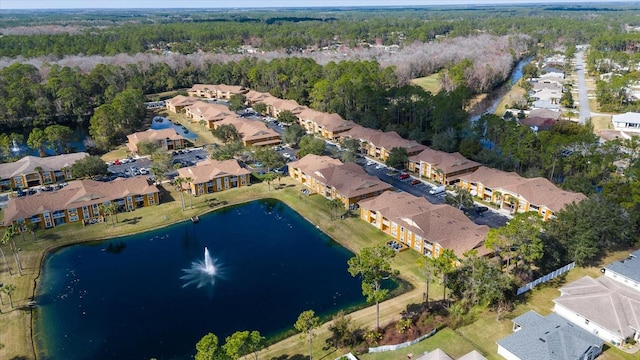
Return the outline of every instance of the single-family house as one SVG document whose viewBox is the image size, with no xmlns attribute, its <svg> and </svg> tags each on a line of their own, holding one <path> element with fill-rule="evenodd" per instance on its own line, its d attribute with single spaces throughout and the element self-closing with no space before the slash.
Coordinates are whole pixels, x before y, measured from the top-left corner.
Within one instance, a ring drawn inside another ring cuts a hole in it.
<svg viewBox="0 0 640 360">
<path fill-rule="evenodd" d="M 188 106 L 195 104 L 196 102 L 200 102 L 200 100 L 196 98 L 191 97 L 182 95 L 178 95 L 174 97 L 165 101 L 165 105 L 168 110 L 174 113 L 179 113 L 183 109 Z"/>
<path fill-rule="evenodd" d="M 463 174 L 473 172 L 479 168 L 482 164 L 468 159 L 459 153 L 448 153 L 441 151 L 426 148 L 417 154 L 409 157 L 408 170 L 418 173 L 421 176 L 438 183 L 450 185 L 459 181 L 459 176 Z"/>
<path fill-rule="evenodd" d="M 454 360 L 449 355 L 439 348 L 434 349 L 436 350 L 426 352 L 420 356 L 415 358 L 415 360 Z M 487 358 L 481 355 L 478 351 L 474 350 L 457 359 L 458 360 L 487 360 Z"/>
<path fill-rule="evenodd" d="M 71 172 L 71 167 L 75 162 L 89 155 L 84 152 L 75 153 L 44 157 L 26 156 L 14 162 L 0 164 L 0 186 L 2 191 L 14 189 L 26 188 L 54 183 L 67 181 L 73 178 Z"/>
<path fill-rule="evenodd" d="M 556 121 L 560 119 L 561 115 L 560 111 L 555 111 L 547 109 L 534 109 L 529 112 L 528 116 L 531 117 L 536 117 L 540 118 L 556 120 Z"/>
<path fill-rule="evenodd" d="M 101 209 L 101 205 L 117 204 L 120 211 L 132 211 L 138 208 L 159 204 L 159 191 L 157 187 L 148 183 L 146 177 L 138 176 L 130 178 L 118 178 L 109 182 L 103 182 L 91 180 L 77 180 L 68 182 L 68 185 L 54 191 L 43 191 L 28 196 L 9 199 L 4 216 L 4 224 L 15 224 L 22 231 L 26 231 L 26 226 L 33 223 L 37 224 L 42 228 L 50 228 L 73 222 L 82 221 L 86 224 L 94 220 L 102 221 L 104 213 Z"/>
<path fill-rule="evenodd" d="M 313 156 L 307 159 L 308 155 L 298 161 L 289 163 L 290 173 L 295 176 L 298 172 L 297 177 L 306 186 L 314 193 L 324 196 L 329 199 L 339 199 L 344 203 L 346 209 L 352 209 L 356 207 L 359 202 L 365 199 L 379 195 L 393 187 L 377 178 L 377 177 L 369 175 L 359 165 L 354 163 L 338 164 L 333 160 L 325 159 L 329 157 L 321 157 Z M 321 167 L 316 163 L 324 163 L 328 166 Z"/>
<path fill-rule="evenodd" d="M 497 205 L 502 208 L 515 212 L 537 212 L 544 220 L 548 220 L 557 212 L 569 204 L 580 201 L 586 198 L 583 194 L 567 191 L 559 188 L 545 178 L 524 178 L 514 172 L 507 172 L 482 166 L 475 171 L 460 175 L 460 180 L 457 185 L 483 200 Z"/>
<path fill-rule="evenodd" d="M 627 258 L 610 264 L 603 268 L 604 275 L 633 288 L 640 292 L 640 250 L 637 250 L 629 255 Z"/>
<path fill-rule="evenodd" d="M 612 115 L 612 120 L 613 126 L 615 130 L 625 131 L 640 132 L 640 113 L 634 112 L 628 112 L 623 114 Z"/>
<path fill-rule="evenodd" d="M 603 342 L 600 338 L 578 327 L 556 314 L 551 314 L 544 317 L 533 310 L 512 319 L 514 333 L 498 341 L 498 354 L 508 360 L 539 360 L 543 359 L 554 360 L 593 360 L 602 352 Z"/>
<path fill-rule="evenodd" d="M 168 151 L 186 148 L 188 145 L 188 140 L 179 134 L 172 128 L 166 128 L 157 130 L 151 129 L 141 132 L 137 132 L 133 134 L 127 135 L 128 143 L 127 141 L 127 146 L 130 151 L 134 153 L 138 153 L 138 145 L 143 142 L 149 142 L 154 143 L 164 150 Z"/>
<path fill-rule="evenodd" d="M 636 341 L 640 340 L 640 293 L 637 289 L 624 284 L 607 276 L 603 276 L 594 279 L 588 275 L 559 288 L 561 296 L 555 299 L 553 311 L 577 326 L 616 346 L 620 346 L 629 340 Z"/>
<path fill-rule="evenodd" d="M 183 189 L 187 189 L 192 195 L 197 196 L 250 185 L 250 171 L 242 167 L 235 159 L 220 161 L 210 159 L 200 162 L 193 166 L 178 169 L 178 177 L 191 180 L 182 184 Z"/>
<path fill-rule="evenodd" d="M 368 155 L 382 160 L 386 161 L 389 156 L 390 151 L 394 148 L 404 148 L 409 156 L 417 154 L 427 148 L 427 147 L 413 140 L 408 140 L 403 138 L 394 131 L 386 132 L 363 127 L 355 124 L 351 129 L 340 134 L 341 137 L 357 139 L 361 142 L 361 150 Z"/>
<path fill-rule="evenodd" d="M 240 136 L 244 146 L 264 146 L 280 144 L 281 140 L 280 135 L 274 130 L 266 126 L 263 121 L 232 117 L 228 117 L 220 121 L 214 122 L 214 128 L 216 129 L 223 125 L 232 125 L 236 129 Z"/>
<path fill-rule="evenodd" d="M 480 257 L 491 252 L 483 246 L 490 227 L 483 225 L 478 225 L 474 223 L 460 210 L 449 205 L 441 204 L 433 204 L 423 197 L 419 197 L 403 192 L 384 192 L 378 196 L 359 202 L 361 219 L 381 230 L 420 254 L 435 258 L 441 255 L 444 249 L 453 250 L 457 257 L 462 258 L 464 253 L 470 250 L 477 250 Z"/>
</svg>

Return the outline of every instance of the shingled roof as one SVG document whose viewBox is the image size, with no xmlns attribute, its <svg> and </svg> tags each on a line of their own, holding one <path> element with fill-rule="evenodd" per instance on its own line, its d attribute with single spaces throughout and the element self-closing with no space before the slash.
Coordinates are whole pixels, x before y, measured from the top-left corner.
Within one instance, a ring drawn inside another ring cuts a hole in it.
<svg viewBox="0 0 640 360">
<path fill-rule="evenodd" d="M 271 139 L 275 137 L 279 139 L 274 142 L 279 143 L 280 135 L 274 130 L 266 126 L 263 121 L 231 117 L 227 117 L 216 124 L 220 125 L 230 125 L 234 126 L 240 135 L 243 141 L 252 143 L 255 145 L 259 145 L 255 142 L 265 139 Z"/>
<path fill-rule="evenodd" d="M 434 150 L 430 148 L 425 148 L 424 150 L 417 154 L 410 157 L 409 160 L 416 162 L 423 162 L 428 163 L 441 170 L 446 174 L 472 169 L 480 166 L 480 163 L 470 160 L 466 158 L 458 152 L 452 153 L 447 153 L 442 151 Z"/>
<path fill-rule="evenodd" d="M 337 192 L 349 198 L 353 198 L 373 193 L 378 191 L 381 192 L 392 188 L 392 186 L 380 180 L 376 177 L 367 174 L 360 165 L 353 163 L 340 164 L 342 165 L 324 167 L 308 174 L 322 183 L 335 188 Z"/>
<path fill-rule="evenodd" d="M 204 183 L 216 178 L 232 175 L 238 176 L 250 174 L 251 172 L 240 165 L 237 160 L 233 159 L 223 161 L 219 161 L 208 159 L 209 160 L 201 161 L 194 166 L 177 169 L 179 177 L 185 178 L 190 177 L 193 184 Z"/>
<path fill-rule="evenodd" d="M 287 165 L 291 168 L 298 168 L 306 174 L 308 174 L 320 169 L 332 166 L 339 166 L 343 164 L 339 159 L 335 159 L 327 156 L 323 156 L 312 154 L 308 154 L 301 159 L 290 163 Z"/>
<path fill-rule="evenodd" d="M 48 212 L 98 204 L 128 196 L 140 195 L 160 192 L 155 185 L 149 185 L 145 177 L 140 176 L 125 179 L 119 178 L 109 182 L 102 182 L 91 180 L 78 180 L 69 182 L 67 186 L 53 192 L 42 192 L 24 197 L 10 199 L 6 208 L 4 220 L 9 223 L 15 220 L 28 218 L 34 215 Z"/>
<path fill-rule="evenodd" d="M 559 188 L 546 179 L 540 177 L 534 178 L 524 178 L 514 172 L 507 172 L 482 166 L 473 172 L 461 175 L 460 178 L 467 182 L 480 183 L 489 188 L 496 190 L 507 191 L 522 197 L 532 204 L 539 206 L 545 206 L 555 212 L 560 210 L 570 203 L 578 202 L 586 198 L 584 194 L 567 191 Z"/>
<path fill-rule="evenodd" d="M 427 147 L 413 140 L 408 140 L 403 138 L 394 131 L 385 132 L 381 130 L 376 130 L 360 126 L 361 125 L 356 125 L 351 129 L 340 136 L 350 137 L 356 139 L 367 141 L 373 144 L 377 147 L 383 148 L 389 151 L 396 147 L 405 148 L 409 154 L 417 153 L 427 148 Z"/>
<path fill-rule="evenodd" d="M 433 204 L 424 198 L 415 196 L 404 192 L 386 192 L 374 198 L 361 201 L 359 206 L 369 210 L 379 212 L 385 217 L 409 229 L 416 234 L 433 243 L 437 243 L 443 248 L 453 250 L 458 257 L 462 258 L 464 253 L 473 249 L 477 249 L 480 256 L 489 252 L 483 245 L 490 227 L 483 225 L 478 225 L 474 223 L 460 210 L 449 205 L 441 204 Z"/>
<path fill-rule="evenodd" d="M 70 167 L 77 161 L 89 155 L 88 153 L 82 152 L 65 154 L 54 156 L 44 157 L 26 156 L 14 162 L 0 164 L 0 178 L 6 179 L 23 174 L 32 173 L 36 171 L 35 168 L 39 167 L 44 171 L 54 171 Z"/>
<path fill-rule="evenodd" d="M 605 270 L 613 272 L 632 280 L 636 282 L 640 282 L 640 250 L 637 250 L 629 255 L 629 257 L 623 260 L 612 263 L 606 266 L 605 265 Z"/>
<path fill-rule="evenodd" d="M 520 330 L 498 341 L 497 344 L 522 360 L 538 360 L 542 359 L 565 360 L 577 360 L 592 347 L 602 348 L 603 341 L 596 336 L 572 324 L 555 313 L 544 317 L 533 311 L 531 311 L 513 319 L 513 322 L 523 326 Z M 519 320 L 523 316 L 528 318 L 525 324 Z"/>
<path fill-rule="evenodd" d="M 640 292 L 628 286 L 622 284 L 608 277 L 603 276 L 596 279 L 586 276 L 560 288 L 561 296 L 552 301 L 608 330 L 625 338 L 633 336 L 635 332 L 633 329 L 640 329 Z"/>
</svg>

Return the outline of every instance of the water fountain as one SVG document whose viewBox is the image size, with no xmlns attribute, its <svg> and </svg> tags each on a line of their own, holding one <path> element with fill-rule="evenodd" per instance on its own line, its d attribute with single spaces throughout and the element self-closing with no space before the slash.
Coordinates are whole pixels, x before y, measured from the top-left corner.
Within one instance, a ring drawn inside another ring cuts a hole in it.
<svg viewBox="0 0 640 360">
<path fill-rule="evenodd" d="M 19 145 L 17 143 L 15 139 L 13 141 L 12 139 L 12 144 L 9 150 L 10 150 L 11 153 L 15 154 L 19 152 L 21 150 Z"/>
<path fill-rule="evenodd" d="M 204 249 L 204 259 L 193 262 L 191 268 L 182 270 L 187 274 L 180 278 L 187 281 L 182 287 L 186 287 L 190 285 L 195 285 L 199 288 L 209 285 L 213 286 L 217 277 L 221 277 L 219 266 L 211 256 L 206 246 Z"/>
</svg>

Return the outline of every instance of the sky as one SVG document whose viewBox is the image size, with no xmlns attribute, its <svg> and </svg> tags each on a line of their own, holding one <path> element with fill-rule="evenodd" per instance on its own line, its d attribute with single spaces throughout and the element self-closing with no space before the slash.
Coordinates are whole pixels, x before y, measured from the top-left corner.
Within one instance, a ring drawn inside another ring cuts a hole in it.
<svg viewBox="0 0 640 360">
<path fill-rule="evenodd" d="M 415 5 L 447 5 L 490 4 L 514 4 L 533 3 L 538 4 L 561 3 L 592 3 L 596 2 L 607 3 L 611 0 L 488 0 L 353 0 L 240 0 L 232 1 L 190 0 L 185 1 L 173 0 L 0 0 L 0 10 L 15 9 L 69 9 L 92 8 L 222 8 L 293 7 L 350 6 L 392 6 Z M 618 0 L 615 2 L 639 2 L 639 0 Z"/>
</svg>

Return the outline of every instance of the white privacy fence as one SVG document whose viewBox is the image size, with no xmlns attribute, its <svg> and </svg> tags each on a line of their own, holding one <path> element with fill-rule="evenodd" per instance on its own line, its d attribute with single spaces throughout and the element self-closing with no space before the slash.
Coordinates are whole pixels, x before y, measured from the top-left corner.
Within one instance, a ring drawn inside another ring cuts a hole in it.
<svg viewBox="0 0 640 360">
<path fill-rule="evenodd" d="M 575 261 L 569 264 L 552 272 L 529 283 L 522 287 L 517 290 L 517 295 L 520 295 L 532 289 L 536 286 L 540 284 L 548 281 L 567 272 L 575 267 Z"/>
</svg>

